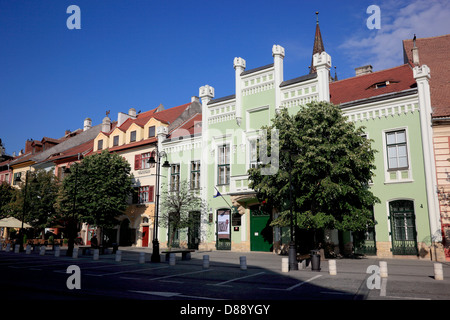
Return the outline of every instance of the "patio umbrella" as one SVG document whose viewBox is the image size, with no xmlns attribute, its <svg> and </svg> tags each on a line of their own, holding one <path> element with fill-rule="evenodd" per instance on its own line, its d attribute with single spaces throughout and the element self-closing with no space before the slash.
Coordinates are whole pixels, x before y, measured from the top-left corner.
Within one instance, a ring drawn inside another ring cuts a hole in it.
<svg viewBox="0 0 450 320">
<path fill-rule="evenodd" d="M 13 217 L 6 217 L 8 218 L 1 219 L 0 222 L 0 227 L 17 228 L 21 228 L 22 226 L 22 221 L 17 219 Z M 23 225 L 24 228 L 31 228 L 31 226 L 29 224 L 25 223 Z"/>
</svg>

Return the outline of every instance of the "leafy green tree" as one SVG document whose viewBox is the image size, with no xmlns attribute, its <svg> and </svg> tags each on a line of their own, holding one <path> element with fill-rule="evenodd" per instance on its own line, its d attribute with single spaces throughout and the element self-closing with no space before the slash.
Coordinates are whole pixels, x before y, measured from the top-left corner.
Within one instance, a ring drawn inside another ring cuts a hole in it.
<svg viewBox="0 0 450 320">
<path fill-rule="evenodd" d="M 273 226 L 290 226 L 290 186 L 292 186 L 292 206 L 294 223 L 299 229 L 312 230 L 335 229 L 343 231 L 359 231 L 373 225 L 372 206 L 379 201 L 368 188 L 373 174 L 375 150 L 371 149 L 371 141 L 365 137 L 363 127 L 356 128 L 353 122 L 347 121 L 338 107 L 326 102 L 314 102 L 300 108 L 298 114 L 290 115 L 285 108 L 274 118 L 271 127 L 264 127 L 267 131 L 268 151 L 272 152 L 271 156 L 279 156 L 279 171 L 272 175 L 262 175 L 259 169 L 249 169 L 250 187 L 256 191 L 258 199 L 265 204 L 266 209 L 275 208 L 279 215 L 272 223 Z M 270 150 L 272 129 L 278 129 L 279 150 Z"/>
<path fill-rule="evenodd" d="M 174 236 L 178 230 L 186 228 L 195 228 L 196 219 L 190 214 L 193 212 L 201 212 L 205 205 L 201 198 L 193 191 L 190 188 L 190 184 L 185 180 L 181 180 L 178 191 L 168 191 L 167 186 L 163 186 L 163 190 L 160 204 L 161 206 L 161 213 L 158 219 L 159 225 L 168 229 L 169 231 L 168 247 L 171 248 L 174 243 Z"/>
<path fill-rule="evenodd" d="M 55 207 L 59 186 L 58 180 L 52 171 L 38 170 L 32 172 L 28 172 L 28 182 L 24 181 L 19 183 L 19 189 L 13 192 L 9 205 L 5 205 L 5 209 L 20 221 L 24 215 L 24 222 L 30 224 L 34 229 L 39 230 L 42 237 L 44 237 L 44 229 L 53 223 L 56 215 Z"/>
<path fill-rule="evenodd" d="M 57 208 L 60 214 L 72 221 L 84 222 L 105 229 L 118 225 L 117 217 L 123 213 L 127 207 L 128 200 L 132 190 L 132 177 L 130 174 L 131 168 L 129 163 L 121 156 L 104 149 L 101 153 L 88 156 L 78 163 L 71 164 L 70 173 L 63 181 L 62 188 L 58 198 Z M 71 228 L 69 239 L 69 252 L 71 252 L 73 232 Z"/>
<path fill-rule="evenodd" d="M 4 181 L 3 183 L 0 183 L 0 219 L 2 219 L 11 216 L 12 212 L 11 207 L 10 209 L 10 204 L 13 200 L 15 197 L 15 188 L 14 188 Z"/>
</svg>

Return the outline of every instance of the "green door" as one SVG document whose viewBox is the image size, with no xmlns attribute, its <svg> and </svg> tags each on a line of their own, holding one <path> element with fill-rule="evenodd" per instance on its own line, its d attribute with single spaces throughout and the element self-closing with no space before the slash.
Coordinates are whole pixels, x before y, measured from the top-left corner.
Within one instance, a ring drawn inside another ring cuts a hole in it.
<svg viewBox="0 0 450 320">
<path fill-rule="evenodd" d="M 250 243 L 251 251 L 258 251 L 269 252 L 273 250 L 273 228 L 270 226 L 271 220 L 270 214 L 268 214 L 260 209 L 258 205 L 250 208 Z"/>
<path fill-rule="evenodd" d="M 392 242 L 392 251 L 394 255 L 418 255 L 417 236 L 415 222 L 414 204 L 413 201 L 403 200 L 391 201 L 389 205 L 390 211 L 391 232 Z"/>
</svg>

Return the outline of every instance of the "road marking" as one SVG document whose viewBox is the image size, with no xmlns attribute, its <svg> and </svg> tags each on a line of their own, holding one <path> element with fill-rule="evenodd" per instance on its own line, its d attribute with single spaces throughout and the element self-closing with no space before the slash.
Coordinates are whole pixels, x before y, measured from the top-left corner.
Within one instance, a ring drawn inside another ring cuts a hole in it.
<svg viewBox="0 0 450 320">
<path fill-rule="evenodd" d="M 205 270 L 202 270 L 193 272 L 189 272 L 185 273 L 172 275 L 155 278 L 149 279 L 147 280 L 153 280 L 151 281 L 157 280 L 169 278 L 174 277 L 176 277 L 189 274 L 194 274 L 198 273 L 211 271 L 213 269 L 209 269 Z"/>
<path fill-rule="evenodd" d="M 180 293 L 170 292 L 161 292 L 143 291 L 139 291 L 129 290 L 127 291 L 132 292 L 150 295 L 155 295 L 168 298 L 171 297 L 175 297 L 190 298 L 206 300 L 226 300 L 224 299 L 215 298 L 196 296 L 184 295 Z"/>
<path fill-rule="evenodd" d="M 385 297 L 386 295 L 387 279 L 388 278 L 382 278 L 380 292 L 380 296 L 381 296 Z"/>
<path fill-rule="evenodd" d="M 224 286 L 224 284 L 232 282 L 243 279 L 256 276 L 262 274 L 266 273 L 265 272 L 261 272 L 259 273 L 258 273 L 251 275 L 246 276 L 233 279 L 216 284 L 209 284 L 207 285 L 220 286 Z"/>
<path fill-rule="evenodd" d="M 290 291 L 294 289 L 295 288 L 299 287 L 316 279 L 322 276 L 323 275 L 318 275 L 316 276 L 311 278 L 307 280 L 301 282 L 297 284 L 285 289 L 275 288 L 261 288 L 259 289 L 267 290 L 271 290 L 286 291 Z"/>
<path fill-rule="evenodd" d="M 21 267 L 15 266 L 8 266 L 8 267 L 17 269 L 28 268 L 38 267 L 49 266 L 55 266 L 63 264 L 67 264 L 67 262 L 65 262 L 63 263 L 46 264 L 40 264 L 28 266 L 19 266 Z"/>
<path fill-rule="evenodd" d="M 168 268 L 170 267 L 166 266 L 165 267 L 151 268 L 140 269 L 130 270 L 116 272 L 112 273 L 100 274 L 84 274 L 86 275 L 93 276 L 97 276 L 101 277 L 102 276 L 113 275 L 125 273 L 135 272 L 139 272 L 149 270 L 154 270 Z"/>
</svg>

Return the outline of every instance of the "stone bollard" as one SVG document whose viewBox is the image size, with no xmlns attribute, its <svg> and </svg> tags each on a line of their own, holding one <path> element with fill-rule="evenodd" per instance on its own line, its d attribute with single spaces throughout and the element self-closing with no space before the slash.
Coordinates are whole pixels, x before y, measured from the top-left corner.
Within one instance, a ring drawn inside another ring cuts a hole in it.
<svg viewBox="0 0 450 320">
<path fill-rule="evenodd" d="M 387 262 L 385 261 L 380 261 L 380 277 L 382 278 L 386 278 L 388 277 L 388 273 Z"/>
<path fill-rule="evenodd" d="M 31 247 L 32 246 L 28 245 L 26 247 L 26 253 L 27 255 L 31 254 Z"/>
<path fill-rule="evenodd" d="M 145 254 L 144 252 L 140 252 L 139 259 L 139 263 L 145 263 Z"/>
<path fill-rule="evenodd" d="M 170 253 L 169 256 L 169 265 L 173 265 L 172 266 L 176 264 L 176 258 L 175 253 Z"/>
<path fill-rule="evenodd" d="M 11 244 L 9 242 L 6 246 L 5 250 L 6 252 L 10 252 L 11 248 Z"/>
<path fill-rule="evenodd" d="M 210 255 L 203 255 L 203 269 L 208 269 L 210 265 L 209 256 Z"/>
<path fill-rule="evenodd" d="M 434 266 L 434 276 L 435 280 L 444 280 L 443 275 L 443 271 L 442 264 L 440 263 L 435 263 Z"/>
<path fill-rule="evenodd" d="M 331 275 L 335 275 L 337 274 L 336 261 L 337 260 L 329 260 L 329 274 Z"/>
<path fill-rule="evenodd" d="M 19 253 L 20 245 L 15 245 L 14 249 L 14 253 Z"/>
<path fill-rule="evenodd" d="M 40 254 L 41 255 L 45 255 L 46 249 L 46 247 L 45 246 L 41 246 L 40 249 L 39 255 Z"/>
<path fill-rule="evenodd" d="M 240 259 L 240 269 L 243 270 L 247 270 L 247 265 L 246 258 L 245 256 L 241 256 Z"/>
<path fill-rule="evenodd" d="M 93 258 L 93 260 L 99 260 L 99 249 L 94 249 Z"/>
<path fill-rule="evenodd" d="M 73 248 L 73 251 L 72 258 L 78 258 L 79 251 L 78 248 L 74 247 L 76 248 Z"/>
<path fill-rule="evenodd" d="M 115 261 L 117 262 L 121 262 L 122 258 L 122 251 L 118 250 L 117 250 L 115 254 Z"/>
<path fill-rule="evenodd" d="M 289 258 L 282 258 L 282 272 L 289 272 Z"/>
<path fill-rule="evenodd" d="M 60 247 L 59 246 L 55 246 L 55 250 L 54 253 L 55 257 L 60 257 Z"/>
</svg>

